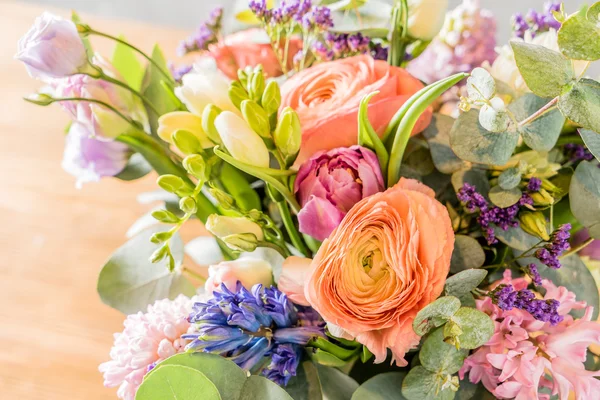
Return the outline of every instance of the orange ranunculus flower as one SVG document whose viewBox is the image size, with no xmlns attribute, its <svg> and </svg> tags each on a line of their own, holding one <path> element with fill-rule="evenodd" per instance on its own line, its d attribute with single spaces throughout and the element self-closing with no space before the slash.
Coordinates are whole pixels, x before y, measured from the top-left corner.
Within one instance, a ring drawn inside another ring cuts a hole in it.
<svg viewBox="0 0 600 400">
<path fill-rule="evenodd" d="M 449 269 L 454 243 L 454 235 L 447 209 L 435 199 L 433 190 L 417 181 L 403 178 L 398 184 L 384 192 L 378 193 L 357 203 L 321 247 L 311 264 L 305 287 L 305 296 L 310 305 L 318 311 L 327 322 L 338 327 L 367 347 L 376 357 L 376 362 L 384 362 L 388 347 L 392 352 L 396 363 L 401 366 L 407 365 L 404 354 L 419 343 L 419 338 L 413 331 L 412 324 L 417 312 L 436 299 L 442 292 Z"/>
<path fill-rule="evenodd" d="M 290 105 L 298 114 L 302 127 L 302 145 L 296 164 L 297 166 L 318 151 L 351 146 L 357 144 L 358 129 L 357 116 L 359 105 L 364 96 L 376 91 L 380 91 L 370 102 L 368 114 L 374 129 L 381 135 L 394 114 L 414 93 L 423 88 L 423 84 L 402 68 L 390 66 L 387 62 L 374 59 L 366 54 L 317 64 L 293 76 L 282 85 L 282 108 Z M 418 121 L 413 133 L 418 134 L 428 125 L 431 119 L 430 108 Z"/>
</svg>

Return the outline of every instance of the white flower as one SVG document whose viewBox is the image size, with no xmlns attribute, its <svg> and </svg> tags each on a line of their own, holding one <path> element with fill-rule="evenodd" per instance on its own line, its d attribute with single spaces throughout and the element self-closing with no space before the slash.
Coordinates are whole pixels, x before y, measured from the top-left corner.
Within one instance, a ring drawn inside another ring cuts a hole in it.
<svg viewBox="0 0 600 400">
<path fill-rule="evenodd" d="M 237 160 L 250 165 L 265 168 L 269 168 L 269 151 L 260 136 L 252 130 L 242 118 L 230 111 L 224 111 L 216 118 L 214 123 L 224 145 L 231 155 Z"/>
<path fill-rule="evenodd" d="M 408 0 L 409 14 L 408 27 L 409 35 L 415 38 L 427 41 L 433 39 L 440 31 L 444 24 L 446 12 L 448 8 L 448 0 Z"/>
<path fill-rule="evenodd" d="M 182 86 L 175 88 L 175 95 L 185 104 L 189 111 L 201 117 L 204 109 L 208 104 L 214 104 L 222 110 L 227 111 L 238 112 L 229 98 L 228 92 L 229 88 L 229 82 L 223 75 L 216 71 L 204 71 L 200 73 L 195 72 L 184 75 L 182 79 Z"/>
<path fill-rule="evenodd" d="M 243 257 L 236 260 L 230 261 L 225 261 L 215 265 L 211 265 L 208 270 L 209 276 L 205 284 L 206 293 L 209 294 L 218 289 L 223 283 L 229 290 L 235 290 L 237 282 L 240 281 L 245 288 L 250 289 L 256 284 L 261 284 L 268 287 L 273 284 L 273 270 L 271 265 L 266 261 L 254 258 L 247 257 Z"/>
<path fill-rule="evenodd" d="M 219 238 L 223 238 L 227 236 L 233 235 L 250 233 L 255 235 L 258 240 L 262 240 L 264 237 L 262 229 L 258 224 L 244 217 L 238 217 L 220 216 L 216 214 L 211 214 L 206 223 L 206 229 L 210 231 L 214 235 Z"/>
</svg>

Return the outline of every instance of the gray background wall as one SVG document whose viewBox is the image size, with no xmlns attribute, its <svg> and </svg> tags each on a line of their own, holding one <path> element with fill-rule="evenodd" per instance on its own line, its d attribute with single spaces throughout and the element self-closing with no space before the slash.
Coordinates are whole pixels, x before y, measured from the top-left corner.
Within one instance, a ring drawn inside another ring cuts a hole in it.
<svg viewBox="0 0 600 400">
<path fill-rule="evenodd" d="M 118 18 L 137 19 L 170 26 L 175 26 L 187 29 L 192 29 L 198 24 L 205 19 L 208 13 L 214 6 L 221 5 L 231 10 L 235 2 L 245 0 L 20 0 L 26 2 L 56 6 Z M 545 0 L 481 0 L 481 4 L 495 13 L 498 19 L 499 37 L 503 41 L 508 40 L 510 33 L 510 16 L 517 11 L 525 12 L 530 8 L 542 9 Z M 584 0 L 564 0 L 568 11 L 572 12 L 587 1 Z M 462 0 L 449 0 L 452 7 L 460 4 Z"/>
</svg>

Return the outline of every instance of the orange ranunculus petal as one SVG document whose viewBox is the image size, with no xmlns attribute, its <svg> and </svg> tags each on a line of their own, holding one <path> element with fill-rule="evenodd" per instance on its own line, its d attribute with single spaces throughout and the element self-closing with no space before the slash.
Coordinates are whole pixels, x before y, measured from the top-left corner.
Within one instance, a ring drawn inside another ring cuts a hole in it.
<svg viewBox="0 0 600 400">
<path fill-rule="evenodd" d="M 435 199 L 433 191 L 417 181 L 402 179 L 397 185 L 382 193 L 378 193 L 361 201 L 352 208 L 338 227 L 322 245 L 311 264 L 304 290 L 305 298 L 325 319 L 361 342 L 376 356 L 376 363 L 385 360 L 388 348 L 392 350 L 397 365 L 405 365 L 404 353 L 418 344 L 419 339 L 412 329 L 412 323 L 418 311 L 434 300 L 441 294 L 448 271 L 454 242 L 454 235 L 446 208 Z"/>
</svg>

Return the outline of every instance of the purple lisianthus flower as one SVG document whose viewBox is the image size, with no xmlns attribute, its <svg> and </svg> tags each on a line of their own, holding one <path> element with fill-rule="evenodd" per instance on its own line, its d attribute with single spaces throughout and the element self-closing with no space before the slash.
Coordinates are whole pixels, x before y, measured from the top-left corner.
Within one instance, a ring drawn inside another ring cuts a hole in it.
<svg viewBox="0 0 600 400">
<path fill-rule="evenodd" d="M 378 192 L 383 191 L 385 187 L 381 170 L 377 157 L 373 151 L 360 146 L 353 146 L 348 148 L 338 148 L 325 152 L 318 152 L 301 165 L 295 184 L 295 193 L 302 207 L 298 217 L 301 232 L 309 235 L 318 240 L 325 240 L 342 220 L 345 215 L 357 202 Z"/>
<path fill-rule="evenodd" d="M 19 40 L 17 53 L 14 57 L 23 62 L 30 76 L 43 80 L 66 77 L 91 68 L 83 43 L 73 22 L 61 18 L 50 13 L 46 12 L 37 18 L 31 29 Z"/>
<path fill-rule="evenodd" d="M 111 142 L 101 141 L 91 136 L 91 132 L 81 123 L 73 122 L 67 135 L 63 157 L 62 166 L 65 171 L 77 178 L 77 186 L 81 187 L 82 183 L 98 181 L 104 177 L 114 176 L 121 172 L 125 167 L 131 154 L 127 146 L 119 142 Z"/>
</svg>

